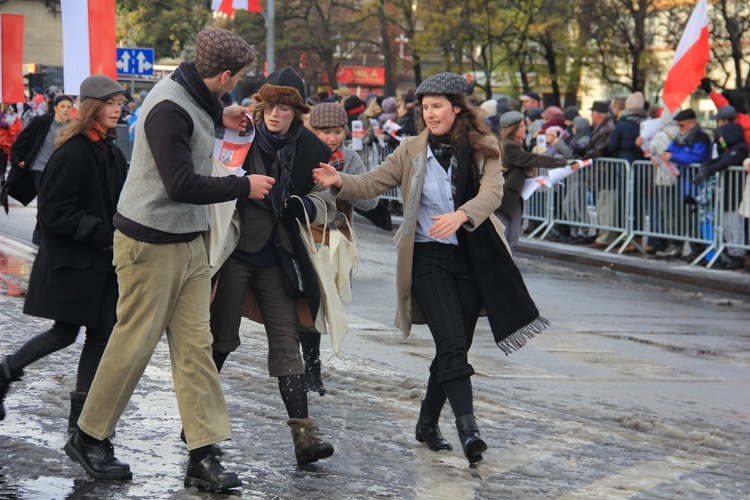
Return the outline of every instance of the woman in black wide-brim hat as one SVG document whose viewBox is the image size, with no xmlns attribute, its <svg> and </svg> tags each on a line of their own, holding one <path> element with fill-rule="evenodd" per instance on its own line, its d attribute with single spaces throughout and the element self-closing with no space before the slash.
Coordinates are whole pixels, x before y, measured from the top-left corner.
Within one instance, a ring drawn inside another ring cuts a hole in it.
<svg viewBox="0 0 750 500">
<path fill-rule="evenodd" d="M 397 301 L 396 325 L 407 337 L 413 323 L 427 323 L 434 340 L 437 352 L 430 366 L 427 387 L 416 428 L 416 439 L 435 451 L 452 449 L 437 425 L 446 399 L 451 405 L 464 454 L 471 464 L 480 461 L 487 445 L 480 436 L 474 415 L 471 376 L 475 371 L 467 359 L 478 317 L 485 309 L 497 345 L 507 354 L 523 346 L 526 340 L 546 327 L 547 323 L 539 314 L 509 253 L 502 225 L 493 213 L 500 204 L 503 192 L 502 166 L 497 141 L 466 101 L 466 81 L 458 74 L 442 73 L 426 79 L 415 92 L 419 136 L 405 139 L 394 153 L 375 169 L 360 176 L 344 175 L 325 163 L 314 173 L 317 184 L 336 187 L 340 198 L 351 200 L 374 197 L 400 185 L 404 203 L 404 220 L 397 234 Z"/>
<path fill-rule="evenodd" d="M 268 359 L 269 376 L 278 378 L 279 390 L 288 415 L 287 423 L 291 429 L 297 462 L 303 464 L 329 457 L 334 453 L 333 446 L 319 439 L 313 419 L 309 417 L 303 363 L 300 353 L 297 312 L 307 308 L 306 318 L 311 321 L 303 326 L 311 327 L 319 306 L 319 291 L 317 278 L 302 241 L 296 219 L 305 220 L 305 212 L 313 224 L 323 224 L 328 212 L 335 213 L 335 206 L 329 190 L 315 186 L 311 171 L 331 156 L 331 149 L 303 125 L 302 116 L 311 110 L 304 102 L 305 90 L 303 81 L 292 68 L 287 67 L 270 74 L 254 98 L 253 116 L 256 124 L 256 135 L 242 167 L 249 173 L 274 177 L 275 182 L 268 196 L 262 200 L 238 200 L 237 208 L 242 220 L 241 234 L 237 247 L 220 269 L 215 296 L 211 306 L 210 324 L 213 337 L 213 355 L 219 371 L 230 353 L 240 345 L 239 329 L 243 310 L 251 319 L 264 324 L 269 344 Z M 301 283 L 303 290 L 293 288 Z M 305 303 L 298 308 L 298 300 Z"/>
</svg>

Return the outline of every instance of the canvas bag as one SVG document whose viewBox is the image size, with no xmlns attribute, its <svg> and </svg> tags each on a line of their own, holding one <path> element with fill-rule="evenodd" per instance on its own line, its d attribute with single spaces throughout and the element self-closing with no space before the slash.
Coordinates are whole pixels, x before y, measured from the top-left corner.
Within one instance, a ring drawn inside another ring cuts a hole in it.
<svg viewBox="0 0 750 500">
<path fill-rule="evenodd" d="M 350 304 L 352 299 L 351 292 L 351 274 L 359 271 L 359 254 L 358 250 L 359 246 L 352 226 L 344 216 L 344 223 L 348 225 L 351 238 L 351 240 L 346 237 L 344 233 L 337 229 L 329 229 L 328 240 L 330 249 L 329 255 L 337 289 L 342 302 L 346 305 Z"/>
<path fill-rule="evenodd" d="M 317 275 L 321 293 L 320 302 L 320 310 L 316 318 L 315 325 L 316 330 L 323 334 L 329 334 L 334 353 L 338 356 L 344 339 L 348 331 L 348 321 L 342 301 L 343 296 L 351 302 L 351 295 L 349 275 L 353 269 L 358 268 L 356 247 L 336 229 L 329 228 L 326 222 L 323 226 L 323 236 L 320 243 L 316 242 L 312 230 L 308 214 L 305 211 L 305 222 L 298 221 L 301 237 L 307 249 L 311 263 L 315 269 Z M 342 286 L 343 295 L 339 290 L 339 282 Z M 328 243 L 326 243 L 326 230 L 328 234 Z M 345 270 L 345 277 L 340 275 Z M 316 196 L 310 194 L 306 196 Z"/>
<path fill-rule="evenodd" d="M 236 200 L 230 200 L 225 202 L 210 204 L 208 206 L 210 227 L 205 236 L 205 240 L 211 276 L 215 274 L 237 246 L 240 236 L 240 222 L 239 215 L 236 209 Z M 221 177 L 238 174 L 214 158 L 212 176 Z"/>
</svg>

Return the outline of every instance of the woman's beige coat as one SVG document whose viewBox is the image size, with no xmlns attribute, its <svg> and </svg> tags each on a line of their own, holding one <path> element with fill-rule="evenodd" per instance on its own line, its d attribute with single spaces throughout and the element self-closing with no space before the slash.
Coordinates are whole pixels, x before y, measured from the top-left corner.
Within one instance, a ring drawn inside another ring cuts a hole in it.
<svg viewBox="0 0 750 500">
<path fill-rule="evenodd" d="M 400 146 L 377 167 L 366 174 L 355 176 L 342 174 L 342 187 L 336 196 L 348 200 L 372 198 L 401 185 L 404 208 L 403 213 L 403 221 L 394 238 L 397 248 L 397 307 L 395 325 L 407 338 L 413 323 L 424 324 L 424 318 L 417 305 L 412 303 L 411 289 L 412 279 L 412 264 L 417 218 L 424 180 L 427 149 L 428 130 L 417 136 L 404 139 Z M 463 227 L 471 232 L 489 218 L 508 249 L 510 251 L 504 236 L 505 227 L 493 213 L 500 205 L 503 193 L 503 177 L 501 160 L 474 158 L 481 174 L 477 196 L 458 208 L 464 210 L 470 219 Z M 492 136 L 486 136 L 484 142 L 499 149 L 496 138 Z"/>
</svg>

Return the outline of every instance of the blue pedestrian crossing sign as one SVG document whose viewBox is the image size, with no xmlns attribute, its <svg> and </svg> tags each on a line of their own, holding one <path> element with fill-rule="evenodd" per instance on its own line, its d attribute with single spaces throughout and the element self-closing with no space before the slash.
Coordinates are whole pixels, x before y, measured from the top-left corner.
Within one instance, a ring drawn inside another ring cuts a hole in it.
<svg viewBox="0 0 750 500">
<path fill-rule="evenodd" d="M 154 72 L 154 49 L 150 48 L 117 48 L 117 60 L 116 65 L 118 75 L 151 76 Z"/>
</svg>

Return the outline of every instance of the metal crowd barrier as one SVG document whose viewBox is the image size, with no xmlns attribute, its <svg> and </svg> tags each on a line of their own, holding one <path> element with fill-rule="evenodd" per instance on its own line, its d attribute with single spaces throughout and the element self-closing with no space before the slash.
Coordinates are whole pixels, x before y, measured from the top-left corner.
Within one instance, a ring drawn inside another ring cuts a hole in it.
<svg viewBox="0 0 750 500">
<path fill-rule="evenodd" d="M 384 161 L 387 156 L 394 152 L 397 147 L 387 143 L 382 147 L 378 142 L 363 145 L 363 149 L 360 153 L 367 171 L 370 171 Z M 379 197 L 382 199 L 397 201 L 402 203 L 402 195 L 400 186 L 388 191 Z"/>
<path fill-rule="evenodd" d="M 665 239 L 675 241 L 694 243 L 704 246 L 704 251 L 691 263 L 696 264 L 710 254 L 712 258 L 719 256 L 715 252 L 716 248 L 715 219 L 717 211 L 717 176 L 709 177 L 702 186 L 694 186 L 691 181 L 698 172 L 699 164 L 678 166 L 680 175 L 667 182 L 663 181 L 669 176 L 659 175 L 658 169 L 648 161 L 635 161 L 632 166 L 633 175 L 629 181 L 631 189 L 629 197 L 633 200 L 633 213 L 629 214 L 630 224 L 628 243 L 636 236 Z"/>
<path fill-rule="evenodd" d="M 608 252 L 617 247 L 620 254 L 632 243 L 643 254 L 642 240 L 653 238 L 704 245 L 704 251 L 690 263 L 694 265 L 704 259 L 708 260 L 707 267 L 711 267 L 723 252 L 738 252 L 750 250 L 745 232 L 745 217 L 738 213 L 745 189 L 750 195 L 750 181 L 747 170 L 750 160 L 745 161 L 745 167 L 733 166 L 726 171 L 710 177 L 699 187 L 691 183 L 700 165 L 679 166 L 680 176 L 674 177 L 660 173 L 650 161 L 637 161 L 630 165 L 626 160 L 599 158 L 590 166 L 579 170 L 551 189 L 539 189 L 525 202 L 524 219 L 537 222 L 538 227 L 527 237 L 544 239 L 555 225 L 566 225 L 579 228 L 587 233 L 608 231 L 612 240 L 604 250 Z M 750 199 L 745 199 L 743 207 L 746 215 L 750 215 Z"/>
<path fill-rule="evenodd" d="M 628 243 L 623 239 L 628 235 L 629 219 L 628 215 L 631 211 L 631 200 L 628 194 L 628 180 L 630 176 L 630 164 L 624 160 L 608 158 L 600 158 L 590 166 L 577 171 L 553 187 L 552 191 L 545 189 L 537 190 L 529 200 L 527 207 L 533 207 L 535 196 L 547 196 L 545 217 L 546 229 L 541 236 L 543 240 L 556 224 L 560 224 L 598 231 L 601 238 L 605 239 L 607 252 L 619 245 L 621 253 Z M 529 237 L 535 236 L 533 231 Z"/>
<path fill-rule="evenodd" d="M 540 234 L 542 239 L 547 235 L 554 222 L 550 220 L 548 216 L 553 210 L 550 204 L 553 198 L 547 189 L 539 189 L 526 201 L 524 209 L 524 218 L 532 222 L 536 225 L 528 237 L 532 238 Z M 547 169 L 540 168 L 537 173 L 541 176 L 547 176 Z"/>
<path fill-rule="evenodd" d="M 750 167 L 750 158 L 744 162 L 744 166 L 733 166 L 718 176 L 717 205 L 716 227 L 717 245 L 716 252 L 709 265 L 713 265 L 724 251 L 731 255 L 734 248 L 740 255 L 744 252 L 750 252 L 750 245 L 746 231 L 745 219 L 750 217 L 750 175 L 748 171 Z"/>
</svg>

